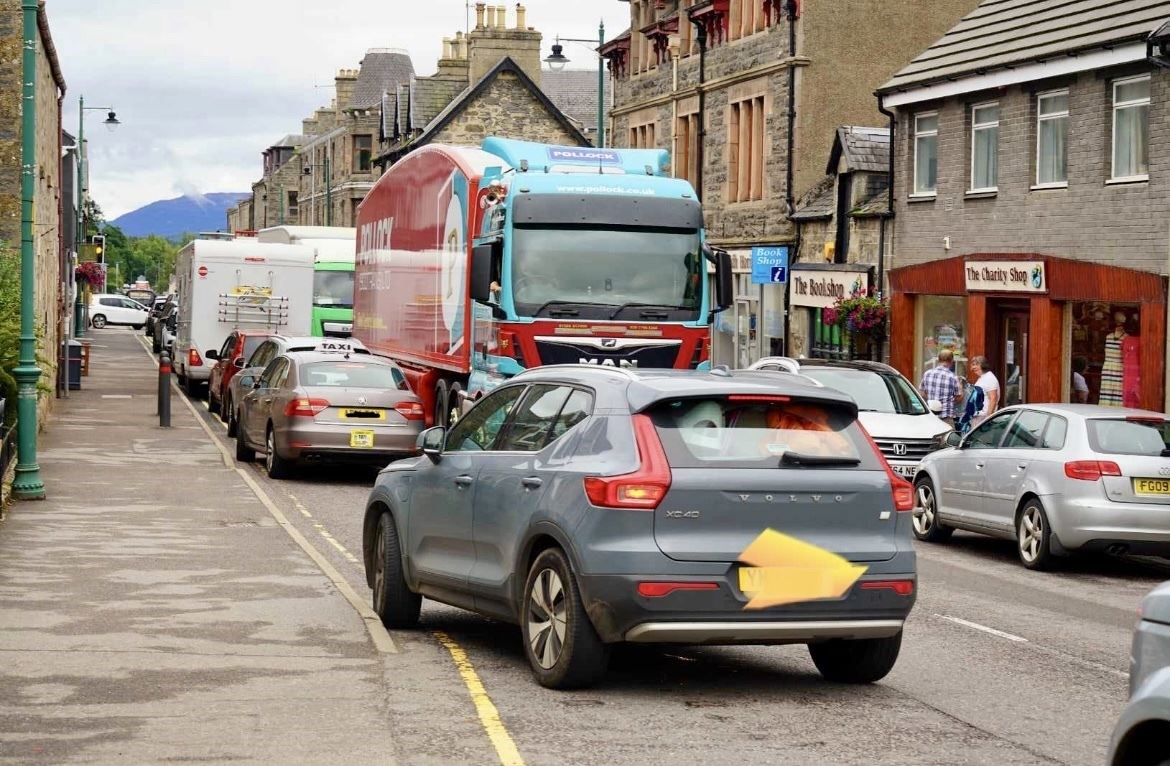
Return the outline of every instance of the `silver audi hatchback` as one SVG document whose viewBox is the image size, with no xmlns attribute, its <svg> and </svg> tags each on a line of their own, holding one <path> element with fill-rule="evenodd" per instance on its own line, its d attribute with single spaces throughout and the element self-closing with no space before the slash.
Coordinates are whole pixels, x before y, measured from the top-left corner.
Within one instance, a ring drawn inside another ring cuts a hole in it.
<svg viewBox="0 0 1170 766">
<path fill-rule="evenodd" d="M 422 596 L 520 625 L 528 660 L 539 683 L 560 689 L 590 683 L 604 672 L 609 647 L 620 642 L 675 644 L 808 644 L 815 664 L 827 679 L 864 684 L 886 676 L 898 656 L 904 622 L 916 598 L 916 563 L 910 534 L 913 487 L 895 475 L 858 422 L 856 405 L 849 397 L 798 378 L 778 382 L 774 374 L 755 372 L 628 371 L 573 365 L 525 371 L 480 400 L 449 432 L 435 427 L 419 435 L 420 457 L 396 462 L 382 471 L 368 499 L 362 549 L 375 609 L 388 627 L 407 628 L 419 622 Z"/>
</svg>

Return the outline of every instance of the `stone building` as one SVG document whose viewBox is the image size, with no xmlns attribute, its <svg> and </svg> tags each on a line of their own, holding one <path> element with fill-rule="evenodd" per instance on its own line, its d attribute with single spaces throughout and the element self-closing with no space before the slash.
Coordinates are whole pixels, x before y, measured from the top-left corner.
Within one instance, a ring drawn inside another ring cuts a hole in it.
<svg viewBox="0 0 1170 766">
<path fill-rule="evenodd" d="M 53 388 L 57 370 L 58 349 L 62 339 L 62 324 L 70 309 L 67 297 L 72 280 L 71 243 L 64 241 L 61 224 L 63 204 L 72 205 L 74 200 L 64 200 L 61 157 L 63 145 L 61 111 L 66 87 L 51 34 L 45 6 L 40 4 L 37 15 L 39 38 L 37 46 L 35 91 L 36 133 L 33 216 L 36 265 L 35 316 L 42 384 Z M 0 246 L 16 254 L 21 251 L 22 89 L 23 80 L 22 67 L 23 35 L 21 3 L 14 0 L 0 0 Z M 49 401 L 42 398 L 42 410 L 47 409 Z"/>
<path fill-rule="evenodd" d="M 844 126 L 837 128 L 825 170 L 826 176 L 799 200 L 792 218 L 797 227 L 795 256 L 789 270 L 790 288 L 787 352 L 794 357 L 841 359 L 878 356 L 881 351 L 877 344 L 855 344 L 842 328 L 822 322 L 823 309 L 833 305 L 836 295 L 849 295 L 856 285 L 867 290 L 878 290 L 877 277 L 883 268 L 883 244 L 893 232 L 888 220 L 888 182 L 890 134 L 887 128 Z"/>
<path fill-rule="evenodd" d="M 280 225 L 297 225 L 299 221 L 299 197 L 302 171 L 300 163 L 295 161 L 298 150 L 305 141 L 302 135 L 286 135 L 262 153 L 262 177 L 252 187 L 252 216 L 248 226 L 241 228 L 253 230 Z"/>
<path fill-rule="evenodd" d="M 1056 14 L 1025 0 L 987 0 L 881 87 L 878 98 L 896 113 L 895 174 L 896 243 L 890 280 L 892 308 L 891 362 L 915 380 L 942 347 L 954 348 L 964 369 L 968 356 L 985 354 L 1003 387 L 1003 404 L 1071 400 L 1074 369 L 1087 381 L 1089 403 L 1138 405 L 1163 412 L 1168 402 L 1165 376 L 1170 198 L 1170 76 L 1164 56 L 1170 40 L 1170 3 L 1119 4 L 1111 0 L 1093 0 Z"/>
<path fill-rule="evenodd" d="M 790 219 L 797 199 L 822 180 L 828 140 L 840 124 L 883 124 L 872 94 L 890 75 L 976 5 L 976 0 L 855 0 L 849 3 L 801 2 L 797 0 L 625 0 L 630 3 L 630 28 L 600 49 L 609 62 L 615 96 L 610 125 L 613 146 L 658 147 L 671 150 L 674 174 L 691 180 L 704 204 L 709 241 L 730 250 L 736 260 L 738 301 L 734 310 L 720 315 L 713 338 L 713 360 L 743 365 L 764 354 L 785 353 L 784 286 L 751 283 L 751 248 L 794 248 L 797 227 Z"/>
<path fill-rule="evenodd" d="M 513 25 L 509 27 L 506 9 L 481 3 L 476 5 L 476 26 L 466 37 L 462 32 L 443 40 L 443 53 L 434 76 L 414 77 L 383 98 L 380 151 L 376 161 L 384 169 L 410 150 L 429 143 L 478 144 L 485 136 L 496 135 L 557 144 L 589 145 L 585 132 L 591 125 L 596 133 L 597 80 L 593 79 L 592 98 L 583 88 L 581 71 L 541 72 L 541 33 L 527 26 L 524 6 L 517 5 Z"/>
</svg>

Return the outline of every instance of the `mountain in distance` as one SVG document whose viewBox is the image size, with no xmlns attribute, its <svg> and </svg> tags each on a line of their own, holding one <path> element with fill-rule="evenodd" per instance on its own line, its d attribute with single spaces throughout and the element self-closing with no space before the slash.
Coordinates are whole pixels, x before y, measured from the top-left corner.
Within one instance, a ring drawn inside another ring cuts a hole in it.
<svg viewBox="0 0 1170 766">
<path fill-rule="evenodd" d="M 156 235 L 175 240 L 188 232 L 220 231 L 226 228 L 226 211 L 250 195 L 246 193 L 210 193 L 205 195 L 191 196 L 187 195 L 170 199 L 156 201 L 117 217 L 111 223 L 119 228 L 128 236 L 138 237 Z"/>
</svg>

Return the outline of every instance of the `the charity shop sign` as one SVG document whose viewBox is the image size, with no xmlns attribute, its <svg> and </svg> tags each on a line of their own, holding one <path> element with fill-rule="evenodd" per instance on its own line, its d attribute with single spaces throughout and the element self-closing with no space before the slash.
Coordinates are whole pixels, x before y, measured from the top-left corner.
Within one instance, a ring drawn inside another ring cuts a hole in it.
<svg viewBox="0 0 1170 766">
<path fill-rule="evenodd" d="M 1044 261 L 968 261 L 964 265 L 966 289 L 971 291 L 1046 293 L 1048 289 Z"/>
</svg>

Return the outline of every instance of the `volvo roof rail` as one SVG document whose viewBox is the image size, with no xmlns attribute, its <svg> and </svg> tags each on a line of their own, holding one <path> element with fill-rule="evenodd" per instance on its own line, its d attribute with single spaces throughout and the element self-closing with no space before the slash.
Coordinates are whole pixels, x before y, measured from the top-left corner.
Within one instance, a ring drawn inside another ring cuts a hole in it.
<svg viewBox="0 0 1170 766">
<path fill-rule="evenodd" d="M 616 374 L 620 375 L 630 380 L 638 380 L 638 375 L 628 368 L 619 367 L 603 366 L 595 364 L 583 363 L 567 363 L 563 364 L 543 365 L 542 366 L 524 370 L 513 377 L 513 379 L 528 374 L 542 371 L 562 369 L 573 369 L 582 370 L 599 371 Z"/>
</svg>

